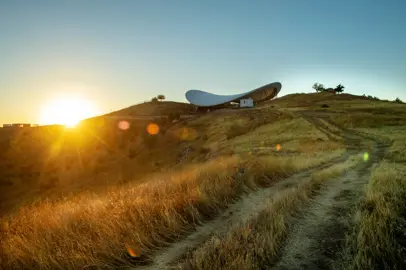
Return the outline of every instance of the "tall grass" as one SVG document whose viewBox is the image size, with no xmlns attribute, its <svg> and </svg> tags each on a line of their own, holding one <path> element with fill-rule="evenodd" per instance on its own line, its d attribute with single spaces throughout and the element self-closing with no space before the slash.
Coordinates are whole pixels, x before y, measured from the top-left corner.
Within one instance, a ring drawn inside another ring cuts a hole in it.
<svg viewBox="0 0 406 270">
<path fill-rule="evenodd" d="M 360 157 L 354 156 L 344 162 L 332 166 L 312 175 L 311 179 L 300 183 L 296 186 L 285 190 L 281 192 L 276 196 L 267 200 L 264 204 L 263 209 L 255 218 L 244 224 L 236 224 L 225 236 L 219 235 L 214 236 L 200 248 L 196 250 L 186 262 L 182 263 L 180 267 L 186 269 L 263 269 L 272 266 L 280 254 L 280 250 L 287 236 L 291 223 L 289 218 L 300 210 L 301 205 L 309 202 L 315 193 L 323 183 L 331 179 L 340 175 L 360 162 Z"/>
<path fill-rule="evenodd" d="M 404 269 L 406 266 L 406 244 L 405 240 L 406 230 L 406 213 L 404 205 L 406 198 L 406 183 L 404 178 L 406 174 L 406 165 L 384 162 L 374 170 L 369 184 L 366 189 L 366 195 L 360 204 L 358 214 L 357 222 L 352 233 L 349 238 L 348 249 L 350 259 L 348 268 L 353 269 Z"/>
<path fill-rule="evenodd" d="M 324 162 L 341 154 L 343 152 L 335 152 L 313 158 L 306 156 L 277 158 L 273 157 L 246 160 L 236 157 L 215 160 L 199 166 L 191 166 L 181 172 L 163 175 L 142 185 L 111 188 L 103 194 L 82 194 L 52 202 L 43 201 L 29 207 L 23 207 L 15 215 L 1 218 L 1 244 L 0 263 L 4 269 L 28 268 L 34 269 L 79 268 L 89 267 L 104 268 L 131 265 L 134 259 L 129 257 L 129 253 L 138 260 L 146 261 L 156 249 L 164 246 L 177 239 L 188 230 L 205 220 L 213 217 L 234 200 L 250 190 L 269 185 L 295 172 Z M 241 177 L 236 177 L 237 172 Z"/>
<path fill-rule="evenodd" d="M 392 140 L 392 144 L 386 153 L 384 161 L 373 171 L 370 182 L 365 189 L 365 197 L 360 201 L 357 214 L 354 228 L 347 240 L 347 247 L 344 253 L 346 261 L 345 266 L 349 269 L 406 269 L 406 213 L 405 209 L 406 193 L 406 184 L 405 180 L 406 172 L 405 158 L 403 154 L 406 153 L 406 145 L 404 142 L 404 136 L 406 129 L 403 127 L 384 127 L 379 129 L 361 129 L 361 131 L 367 132 L 378 137 L 386 136 L 388 140 Z"/>
</svg>

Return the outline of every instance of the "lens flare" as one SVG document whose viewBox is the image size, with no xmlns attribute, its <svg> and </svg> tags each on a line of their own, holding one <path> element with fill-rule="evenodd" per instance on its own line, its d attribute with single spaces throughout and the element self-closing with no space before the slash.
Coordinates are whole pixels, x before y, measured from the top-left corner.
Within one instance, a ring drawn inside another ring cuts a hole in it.
<svg viewBox="0 0 406 270">
<path fill-rule="evenodd" d="M 130 127 L 130 123 L 127 121 L 123 120 L 118 123 L 118 128 L 122 130 L 128 130 Z"/>
<path fill-rule="evenodd" d="M 127 244 L 126 243 L 126 247 L 128 254 L 132 257 L 138 257 L 138 254 Z"/>
<path fill-rule="evenodd" d="M 369 160 L 369 153 L 367 152 L 365 152 L 363 156 L 364 163 L 365 162 Z"/>
<path fill-rule="evenodd" d="M 279 151 L 280 151 L 281 147 L 280 144 L 277 144 L 276 146 L 276 150 Z"/>
<path fill-rule="evenodd" d="M 146 131 L 147 129 L 147 132 L 151 135 L 155 135 L 159 133 L 159 126 L 157 124 L 153 123 L 152 123 L 148 125 Z"/>
</svg>

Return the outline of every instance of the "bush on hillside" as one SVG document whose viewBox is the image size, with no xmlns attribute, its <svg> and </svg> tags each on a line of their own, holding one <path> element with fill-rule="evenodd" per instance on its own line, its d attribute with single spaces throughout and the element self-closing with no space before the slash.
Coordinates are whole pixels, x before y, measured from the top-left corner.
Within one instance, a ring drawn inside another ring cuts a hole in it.
<svg viewBox="0 0 406 270">
<path fill-rule="evenodd" d="M 156 97 L 157 99 L 163 101 L 161 100 L 165 100 L 166 97 L 164 97 L 166 96 L 161 94 Z"/>
<path fill-rule="evenodd" d="M 370 99 L 376 100 L 380 100 L 378 97 L 374 96 L 368 95 L 367 98 Z"/>
<path fill-rule="evenodd" d="M 404 104 L 404 102 L 398 98 L 396 98 L 394 102 L 396 103 L 403 104 Z"/>
<path fill-rule="evenodd" d="M 338 84 L 334 90 L 336 93 L 342 93 L 343 92 L 345 87 L 341 84 L 339 84 L 339 86 Z"/>
<path fill-rule="evenodd" d="M 341 84 L 338 85 L 334 88 L 325 88 L 323 84 L 316 83 L 311 87 L 317 91 L 315 92 L 331 92 L 340 93 L 344 92 L 344 88 L 346 88 Z"/>
</svg>

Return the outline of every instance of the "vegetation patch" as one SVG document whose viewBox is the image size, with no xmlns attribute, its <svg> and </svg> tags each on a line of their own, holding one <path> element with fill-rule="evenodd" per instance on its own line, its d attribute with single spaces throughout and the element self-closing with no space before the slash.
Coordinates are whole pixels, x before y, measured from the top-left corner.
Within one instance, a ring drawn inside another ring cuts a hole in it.
<svg viewBox="0 0 406 270">
<path fill-rule="evenodd" d="M 262 211 L 253 219 L 246 223 L 234 225 L 225 236 L 215 235 L 200 248 L 193 252 L 189 259 L 188 259 L 179 266 L 185 269 L 261 269 L 270 267 L 274 264 L 278 257 L 282 246 L 291 226 L 290 218 L 298 212 L 303 204 L 309 202 L 315 193 L 321 186 L 325 182 L 344 173 L 344 172 L 359 164 L 360 156 L 355 156 L 342 163 L 334 165 L 319 172 L 312 175 L 311 179 L 303 182 L 294 187 L 286 189 L 264 203 Z"/>
<path fill-rule="evenodd" d="M 130 265 L 126 244 L 131 247 L 140 259 L 146 261 L 153 251 L 177 239 L 184 233 L 206 219 L 211 219 L 235 199 L 250 190 L 269 185 L 300 170 L 319 164 L 341 154 L 337 152 L 315 158 L 303 157 L 271 157 L 255 159 L 242 159 L 235 157 L 214 160 L 205 164 L 195 165 L 177 173 L 163 174 L 143 184 L 135 186 L 130 183 L 124 186 L 111 188 L 103 194 L 86 194 L 72 196 L 55 202 L 41 201 L 29 207 L 23 207 L 14 215 L 2 218 L 0 223 L 5 224 L 2 233 L 1 249 L 8 251 L 0 253 L 1 265 L 6 268 L 80 268 L 92 266 L 98 268 Z"/>
<path fill-rule="evenodd" d="M 406 265 L 404 258 L 406 257 L 406 214 L 404 203 L 406 200 L 406 181 L 405 183 L 406 169 L 404 155 L 406 148 L 404 141 L 405 127 L 385 127 L 380 129 L 359 129 L 362 131 L 374 135 L 378 138 L 387 137 L 392 144 L 386 154 L 384 160 L 372 173 L 370 182 L 365 189 L 365 197 L 361 199 L 358 208 L 354 230 L 349 235 L 347 239 L 347 247 L 344 253 L 347 264 L 347 268 L 354 269 L 404 269 Z"/>
</svg>

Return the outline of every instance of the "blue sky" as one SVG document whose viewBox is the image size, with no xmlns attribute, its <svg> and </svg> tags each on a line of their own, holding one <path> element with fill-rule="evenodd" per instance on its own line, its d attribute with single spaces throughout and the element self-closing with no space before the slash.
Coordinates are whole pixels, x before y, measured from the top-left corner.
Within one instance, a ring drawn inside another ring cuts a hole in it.
<svg viewBox="0 0 406 270">
<path fill-rule="evenodd" d="M 135 0 L 105 1 L 101 0 L 71 1 L 0 0 L 0 123 L 23 121 L 36 122 L 44 103 L 60 94 L 78 94 L 95 102 L 102 112 L 118 109 L 146 100 L 157 94 L 165 94 L 168 100 L 185 101 L 184 94 L 188 89 L 198 89 L 227 94 L 246 91 L 273 81 L 280 81 L 283 85 L 281 95 L 299 92 L 313 92 L 311 85 L 318 81 L 331 88 L 342 82 L 348 92 L 355 94 L 368 94 L 385 99 L 401 98 L 406 101 L 406 15 L 406 0 L 377 1 L 373 0 L 350 0 L 330 1 L 314 0 L 218 1 Z"/>
</svg>

